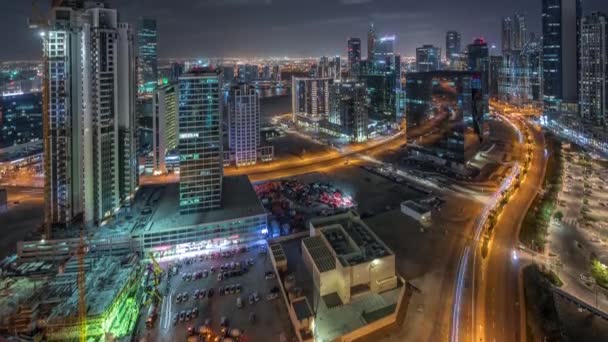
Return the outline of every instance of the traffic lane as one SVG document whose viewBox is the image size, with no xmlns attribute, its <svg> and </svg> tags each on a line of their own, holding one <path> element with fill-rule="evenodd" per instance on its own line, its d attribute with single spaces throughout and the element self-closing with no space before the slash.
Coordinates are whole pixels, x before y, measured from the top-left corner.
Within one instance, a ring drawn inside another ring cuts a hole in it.
<svg viewBox="0 0 608 342">
<path fill-rule="evenodd" d="M 520 314 L 520 301 L 521 295 L 519 287 L 519 261 L 513 259 L 513 253 L 516 249 L 518 244 L 520 227 L 529 205 L 536 195 L 541 186 L 544 176 L 546 161 L 544 150 L 544 136 L 535 130 L 530 130 L 535 141 L 531 166 L 525 179 L 516 195 L 512 197 L 500 218 L 494 233 L 494 240 L 486 271 L 487 279 L 486 290 L 485 307 L 485 334 L 486 340 L 511 341 L 516 337 L 521 339 Z"/>
</svg>

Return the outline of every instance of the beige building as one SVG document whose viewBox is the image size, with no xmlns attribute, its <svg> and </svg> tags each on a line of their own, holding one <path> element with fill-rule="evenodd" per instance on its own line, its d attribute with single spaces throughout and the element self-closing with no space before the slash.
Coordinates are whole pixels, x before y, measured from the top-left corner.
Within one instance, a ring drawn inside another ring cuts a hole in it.
<svg viewBox="0 0 608 342">
<path fill-rule="evenodd" d="M 391 290 L 397 287 L 397 278 L 395 272 L 395 255 L 365 224 L 355 213 L 348 213 L 327 217 L 316 218 L 309 221 L 310 237 L 302 239 L 302 251 L 304 262 L 312 275 L 313 281 L 321 297 L 329 296 L 339 300 L 337 305 L 350 303 L 354 295 L 371 291 L 377 293 Z"/>
</svg>

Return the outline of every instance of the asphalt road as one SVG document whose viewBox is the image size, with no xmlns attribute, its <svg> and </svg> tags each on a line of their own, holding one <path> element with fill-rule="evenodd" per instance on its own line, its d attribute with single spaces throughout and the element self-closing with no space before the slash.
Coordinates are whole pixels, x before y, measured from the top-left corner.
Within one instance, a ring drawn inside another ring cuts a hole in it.
<svg viewBox="0 0 608 342">
<path fill-rule="evenodd" d="M 545 173 L 547 161 L 545 154 L 545 145 L 543 133 L 526 122 L 529 128 L 533 142 L 532 160 L 530 168 L 519 189 L 511 198 L 509 202 L 504 208 L 502 213 L 497 222 L 487 258 L 478 264 L 477 275 L 475 318 L 476 341 L 514 341 L 525 340 L 525 321 L 522 322 L 523 304 L 523 292 L 520 285 L 520 263 L 517 257 L 517 248 L 519 241 L 519 232 L 525 215 L 535 196 L 541 188 Z"/>
</svg>

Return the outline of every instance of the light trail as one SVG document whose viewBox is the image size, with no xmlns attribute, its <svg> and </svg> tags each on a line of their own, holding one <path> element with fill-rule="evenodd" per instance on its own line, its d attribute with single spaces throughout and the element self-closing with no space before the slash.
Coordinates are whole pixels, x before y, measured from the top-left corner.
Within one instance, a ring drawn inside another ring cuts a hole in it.
<svg viewBox="0 0 608 342">
<path fill-rule="evenodd" d="M 464 293 L 464 281 L 467 274 L 469 259 L 473 249 L 473 266 L 471 269 L 473 273 L 473 290 L 475 285 L 474 282 L 476 259 L 476 245 L 480 240 L 486 223 L 491 212 L 495 209 L 502 199 L 503 192 L 511 188 L 515 180 L 520 174 L 521 169 L 519 163 L 515 163 L 508 176 L 503 180 L 499 189 L 491 197 L 481 213 L 477 218 L 474 224 L 474 230 L 473 239 L 467 243 L 463 251 L 463 255 L 459 264 L 457 274 L 457 278 L 454 291 L 454 298 L 452 310 L 452 322 L 450 340 L 456 342 L 460 340 L 460 326 L 461 310 Z M 509 120 L 505 120 L 515 127 L 521 142 L 523 138 L 520 129 Z M 471 298 L 473 311 L 470 313 L 474 316 L 475 298 L 474 289 Z M 471 322 L 472 327 L 471 331 L 474 335 L 474 318 Z"/>
</svg>

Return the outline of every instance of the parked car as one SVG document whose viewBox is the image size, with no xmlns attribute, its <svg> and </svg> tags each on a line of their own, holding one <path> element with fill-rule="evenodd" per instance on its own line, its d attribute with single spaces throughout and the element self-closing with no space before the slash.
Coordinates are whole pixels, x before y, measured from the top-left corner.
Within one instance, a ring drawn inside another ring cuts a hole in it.
<svg viewBox="0 0 608 342">
<path fill-rule="evenodd" d="M 207 297 L 210 298 L 214 295 L 214 289 L 212 288 L 210 288 L 207 293 Z"/>
<path fill-rule="evenodd" d="M 236 298 L 236 304 L 237 308 L 242 308 L 243 306 L 243 302 L 241 297 L 240 296 Z"/>
<path fill-rule="evenodd" d="M 270 279 L 274 279 L 276 277 L 274 273 L 275 272 L 269 271 L 268 270 L 265 274 L 265 279 L 269 280 Z"/>
<path fill-rule="evenodd" d="M 278 293 L 269 293 L 267 296 L 267 300 L 273 300 L 277 298 L 278 298 Z"/>
</svg>

